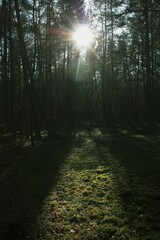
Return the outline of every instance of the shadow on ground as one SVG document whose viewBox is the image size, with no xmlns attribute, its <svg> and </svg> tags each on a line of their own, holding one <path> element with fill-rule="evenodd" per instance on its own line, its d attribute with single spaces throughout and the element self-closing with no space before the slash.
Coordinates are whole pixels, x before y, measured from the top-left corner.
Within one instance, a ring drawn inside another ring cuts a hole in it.
<svg viewBox="0 0 160 240">
<path fill-rule="evenodd" d="M 90 239 L 94 240 L 111 239 L 156 240 L 160 239 L 160 212 L 159 208 L 160 202 L 160 139 L 159 134 L 146 135 L 124 130 L 120 130 L 114 133 L 104 132 L 99 131 L 90 133 L 76 133 L 74 138 L 68 137 L 58 141 L 44 143 L 31 149 L 26 149 L 11 153 L 1 155 L 0 166 L 0 240 L 49 239 L 47 233 L 53 239 Z M 37 220 L 42 214 L 42 230 L 40 226 L 40 233 L 45 233 L 40 236 L 35 237 L 31 234 L 36 232 Z M 58 175 L 61 169 L 63 169 L 63 174 Z M 42 208 L 46 203 L 47 207 Z"/>
<path fill-rule="evenodd" d="M 160 184 L 160 178 L 159 174 L 160 166 L 160 139 L 159 135 L 149 135 L 135 134 L 129 133 L 125 130 L 114 134 L 105 134 L 100 137 L 95 139 L 96 146 L 101 150 L 101 148 L 106 151 L 114 158 L 114 157 L 124 166 L 126 171 L 130 173 L 136 171 L 136 174 L 140 175 L 146 179 L 146 180 L 150 180 L 151 183 Z"/>
<path fill-rule="evenodd" d="M 104 166 L 109 166 L 111 170 L 117 185 L 117 192 L 119 195 L 124 210 L 131 228 L 135 232 L 135 236 L 138 239 L 154 239 L 158 240 L 160 236 L 160 212 L 159 208 L 160 202 L 160 163 L 160 139 L 159 134 L 146 135 L 124 131 L 124 130 L 110 134 L 105 132 L 102 136 L 96 137 L 94 139 L 100 158 Z"/>
<path fill-rule="evenodd" d="M 36 219 L 45 199 L 56 183 L 60 167 L 65 161 L 66 157 L 77 142 L 70 137 L 67 137 L 62 140 L 56 141 L 45 142 L 33 148 L 25 148 L 25 149 L 1 154 L 0 157 L 0 240 L 15 240 L 33 239 L 32 232 L 36 226 Z"/>
</svg>

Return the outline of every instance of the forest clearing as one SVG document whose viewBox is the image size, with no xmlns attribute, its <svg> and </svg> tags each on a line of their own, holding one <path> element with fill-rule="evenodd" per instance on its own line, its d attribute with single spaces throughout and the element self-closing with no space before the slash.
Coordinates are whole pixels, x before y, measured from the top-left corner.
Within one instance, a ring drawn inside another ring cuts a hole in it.
<svg viewBox="0 0 160 240">
<path fill-rule="evenodd" d="M 112 132 L 96 129 L 89 131 L 80 131 L 56 140 L 45 140 L 35 144 L 35 146 L 28 146 L 18 149 L 1 151 L 0 158 L 0 240 L 7 240 L 12 239 L 20 240 L 24 239 L 37 240 L 92 240 L 113 239 L 118 240 L 122 239 L 129 240 L 159 240 L 160 236 L 160 174 L 160 141 L 159 132 L 155 132 L 151 134 L 145 135 L 139 132 L 123 129 Z"/>
</svg>

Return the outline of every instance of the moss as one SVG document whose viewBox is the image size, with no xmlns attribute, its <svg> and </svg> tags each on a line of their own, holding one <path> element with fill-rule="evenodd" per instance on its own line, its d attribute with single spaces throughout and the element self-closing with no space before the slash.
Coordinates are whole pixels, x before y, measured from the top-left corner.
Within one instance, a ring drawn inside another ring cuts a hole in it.
<svg viewBox="0 0 160 240">
<path fill-rule="evenodd" d="M 135 226 L 136 229 L 141 233 L 149 230 L 149 228 L 146 223 L 145 221 L 138 221 Z"/>
<path fill-rule="evenodd" d="M 147 235 L 149 236 L 145 236 L 144 235 L 143 240 L 159 240 L 160 238 L 160 232 L 159 231 L 155 233 L 154 232 L 149 234 Z"/>
<path fill-rule="evenodd" d="M 106 194 L 106 192 L 98 192 L 97 195 L 98 198 L 103 198 Z"/>
<path fill-rule="evenodd" d="M 90 136 L 84 132 L 79 135 L 81 139 L 81 146 L 75 146 L 68 156 L 62 170 L 56 185 L 51 193 L 51 197 L 43 214 L 43 221 L 45 232 L 44 236 L 51 232 L 52 239 L 75 240 L 100 240 L 107 239 L 122 240 L 153 239 L 158 240 L 158 220 L 155 216 L 158 197 L 152 197 L 156 192 L 159 197 L 158 191 L 158 181 L 155 189 L 151 184 L 146 180 L 148 176 L 143 173 L 147 162 L 142 160 L 146 158 L 146 153 L 144 154 L 134 146 L 129 134 L 119 133 L 119 135 L 109 135 L 107 136 L 99 135 L 97 139 L 96 136 Z M 135 158 L 135 151 L 140 154 L 141 158 L 138 158 L 138 153 Z M 145 139 L 139 138 L 138 139 L 145 141 Z"/>
<path fill-rule="evenodd" d="M 47 234 L 47 235 L 44 240 L 52 240 L 52 235 L 51 234 Z"/>
<path fill-rule="evenodd" d="M 98 230 L 98 234 L 97 232 L 98 239 L 107 240 L 105 239 L 110 239 L 115 235 L 118 230 L 118 228 L 114 226 L 109 224 L 105 224 L 105 225 L 99 227 Z"/>
<path fill-rule="evenodd" d="M 82 215 L 78 214 L 77 215 L 73 215 L 69 220 L 69 222 L 74 223 L 79 223 L 87 221 L 86 217 Z"/>
<path fill-rule="evenodd" d="M 128 188 L 123 188 L 122 190 L 121 188 L 120 195 L 119 193 L 120 197 L 121 197 L 125 199 L 128 199 L 134 197 L 134 195 L 132 189 Z"/>
<path fill-rule="evenodd" d="M 120 227 L 117 231 L 115 235 L 115 237 L 119 240 L 123 239 L 128 240 L 135 239 L 135 237 L 136 237 L 134 232 L 129 229 L 128 227 L 124 226 L 122 227 Z"/>
<path fill-rule="evenodd" d="M 95 198 L 90 198 L 88 201 L 88 205 L 98 205 L 99 203 L 99 201 Z"/>
<path fill-rule="evenodd" d="M 89 196 L 91 193 L 91 191 L 83 191 L 82 193 L 84 197 L 87 196 Z"/>
<path fill-rule="evenodd" d="M 101 174 L 97 176 L 97 180 L 102 181 L 107 181 L 108 180 L 108 176 L 105 174 Z"/>
<path fill-rule="evenodd" d="M 91 212 L 89 215 L 89 218 L 92 220 L 97 219 L 99 216 L 99 214 L 95 212 Z"/>
<path fill-rule="evenodd" d="M 102 221 L 102 223 L 114 224 L 115 226 L 119 226 L 119 227 L 123 225 L 124 223 L 121 219 L 115 216 L 105 216 Z"/>
<path fill-rule="evenodd" d="M 88 182 L 86 183 L 90 182 L 90 177 L 85 177 L 83 180 L 83 182 Z"/>
<path fill-rule="evenodd" d="M 107 168 L 103 166 L 99 166 L 95 171 L 95 173 L 100 174 L 104 174 L 108 173 L 108 168 Z"/>
</svg>

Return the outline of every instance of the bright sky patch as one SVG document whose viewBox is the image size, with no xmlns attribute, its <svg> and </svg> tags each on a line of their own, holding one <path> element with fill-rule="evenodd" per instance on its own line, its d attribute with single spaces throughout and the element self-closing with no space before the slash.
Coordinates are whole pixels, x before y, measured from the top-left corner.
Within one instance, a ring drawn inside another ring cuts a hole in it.
<svg viewBox="0 0 160 240">
<path fill-rule="evenodd" d="M 91 43 L 93 39 L 93 37 L 92 33 L 90 29 L 87 25 L 80 25 L 73 34 L 73 39 L 76 43 L 78 46 L 79 47 L 89 47 L 89 46 Z"/>
</svg>

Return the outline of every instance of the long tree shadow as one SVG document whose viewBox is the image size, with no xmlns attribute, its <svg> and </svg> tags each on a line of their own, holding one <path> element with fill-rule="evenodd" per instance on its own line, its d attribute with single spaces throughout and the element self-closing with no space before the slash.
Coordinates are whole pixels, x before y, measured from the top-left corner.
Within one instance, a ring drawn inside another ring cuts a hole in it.
<svg viewBox="0 0 160 240">
<path fill-rule="evenodd" d="M 14 239 L 18 240 L 27 239 L 33 239 L 32 234 L 32 228 L 36 228 L 36 221 L 37 217 L 45 199 L 53 188 L 57 181 L 59 171 L 67 156 L 67 155 L 75 145 L 80 144 L 71 137 L 68 137 L 61 140 L 46 142 L 36 147 L 11 152 L 7 154 L 1 154 L 0 158 L 0 166 L 2 166 L 0 173 L 0 239 L 5 240 Z"/>
<path fill-rule="evenodd" d="M 160 159 L 159 160 L 160 150 L 159 146 L 160 144 L 160 140 L 159 136 L 154 135 L 148 136 L 137 134 L 132 134 L 125 132 L 118 132 L 120 133 L 104 135 L 100 137 L 95 139 L 95 141 L 98 147 L 104 147 L 111 155 L 116 157 L 123 165 L 126 169 L 126 170 L 130 172 L 135 171 L 140 174 L 147 178 L 147 179 L 151 177 L 152 181 L 156 180 L 156 184 L 159 179 Z M 148 174 L 149 172 L 151 175 L 150 177 Z M 154 177 L 153 174 L 153 170 L 154 172 Z M 158 179 L 154 178 L 158 177 Z"/>
<path fill-rule="evenodd" d="M 160 174 L 159 176 L 160 168 L 160 147 L 159 149 L 160 140 L 159 135 L 149 135 L 135 134 L 124 131 L 123 131 L 112 134 L 105 134 L 99 137 L 95 137 L 95 141 L 98 152 L 103 164 L 111 169 L 117 186 L 117 192 L 120 198 L 128 220 L 132 229 L 136 232 L 137 238 L 144 239 L 159 239 L 160 234 L 159 231 L 160 213 L 159 209 L 160 199 Z"/>
<path fill-rule="evenodd" d="M 76 134 L 75 143 L 71 144 L 73 148 L 68 153 L 65 163 L 63 166 L 59 180 L 55 188 L 51 188 L 56 184 L 54 178 L 52 184 L 48 184 L 49 188 L 43 196 L 38 199 L 43 201 L 38 206 L 43 207 L 39 220 L 40 225 L 35 239 L 93 239 L 97 240 L 104 239 L 130 239 L 134 240 L 143 239 L 143 240 L 152 239 L 158 240 L 160 236 L 159 227 L 159 202 L 160 198 L 159 185 L 160 181 L 159 172 L 160 167 L 159 160 L 159 136 L 150 136 L 138 135 L 124 131 L 113 133 L 102 134 L 101 131 L 94 131 L 89 134 L 81 132 Z M 39 179 L 44 179 L 37 182 L 42 184 L 41 182 L 45 179 L 43 173 L 43 163 L 39 170 Z M 39 194 L 39 191 L 35 190 L 34 193 Z M 35 165 L 38 166 L 38 157 Z M 54 154 L 60 152 L 54 150 Z M 60 144 L 59 149 L 64 144 Z M 52 178 L 52 172 L 49 176 Z M 40 189 L 44 190 L 45 186 Z M 47 169 L 53 164 L 49 165 Z"/>
</svg>

